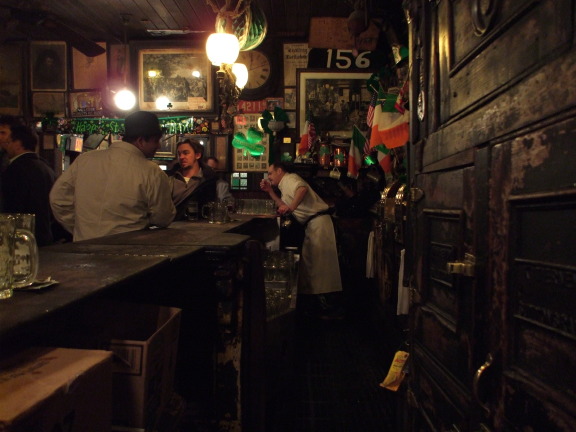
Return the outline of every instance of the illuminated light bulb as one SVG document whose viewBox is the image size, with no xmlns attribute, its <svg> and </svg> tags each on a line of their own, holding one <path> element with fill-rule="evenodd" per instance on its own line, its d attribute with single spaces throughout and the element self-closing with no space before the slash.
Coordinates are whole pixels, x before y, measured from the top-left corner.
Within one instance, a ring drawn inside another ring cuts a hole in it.
<svg viewBox="0 0 576 432">
<path fill-rule="evenodd" d="M 136 98 L 133 92 L 127 89 L 125 89 L 118 92 L 114 97 L 114 102 L 117 108 L 121 109 L 126 111 L 131 109 L 135 106 L 136 102 Z"/>
<path fill-rule="evenodd" d="M 148 73 L 148 77 L 153 78 L 157 77 L 158 75 L 157 71 L 155 70 L 149 70 Z"/>
<path fill-rule="evenodd" d="M 201 74 L 199 70 L 193 70 L 192 72 L 192 76 L 196 78 L 200 78 Z"/>
<path fill-rule="evenodd" d="M 208 38 L 206 44 L 206 52 L 209 59 L 214 66 L 221 66 L 223 63 L 228 64 L 233 64 L 239 56 L 240 46 L 238 39 L 235 35 L 227 33 L 213 33 Z"/>
<path fill-rule="evenodd" d="M 234 63 L 232 66 L 232 73 L 235 75 L 236 79 L 236 86 L 241 89 L 243 89 L 246 84 L 248 80 L 248 70 L 245 64 L 241 63 Z"/>
<path fill-rule="evenodd" d="M 156 109 L 161 110 L 165 110 L 168 108 L 168 104 L 170 104 L 170 100 L 165 96 L 160 96 L 155 100 Z"/>
</svg>

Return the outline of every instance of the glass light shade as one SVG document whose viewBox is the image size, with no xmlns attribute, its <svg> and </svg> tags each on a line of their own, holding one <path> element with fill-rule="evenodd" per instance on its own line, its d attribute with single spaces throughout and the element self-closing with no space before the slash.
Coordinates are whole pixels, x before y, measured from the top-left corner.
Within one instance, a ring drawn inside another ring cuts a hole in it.
<svg viewBox="0 0 576 432">
<path fill-rule="evenodd" d="M 224 63 L 229 64 L 233 64 L 238 57 L 240 49 L 238 38 L 235 35 L 227 33 L 213 33 L 208 38 L 206 44 L 206 52 L 209 59 L 213 65 L 218 66 Z"/>
<path fill-rule="evenodd" d="M 285 125 L 284 121 L 276 120 L 273 119 L 268 122 L 268 128 L 274 132 L 277 132 L 283 129 Z"/>
<path fill-rule="evenodd" d="M 160 110 L 164 110 L 168 109 L 168 105 L 170 102 L 170 100 L 165 96 L 160 96 L 155 100 L 156 109 Z"/>
<path fill-rule="evenodd" d="M 131 109 L 135 106 L 136 102 L 136 98 L 133 92 L 127 89 L 123 89 L 117 93 L 114 97 L 114 102 L 117 108 L 121 109 L 126 111 Z"/>
<path fill-rule="evenodd" d="M 236 86 L 241 89 L 245 86 L 248 80 L 248 71 L 246 65 L 242 63 L 234 63 L 232 66 L 232 73 L 235 75 L 236 79 Z"/>
</svg>

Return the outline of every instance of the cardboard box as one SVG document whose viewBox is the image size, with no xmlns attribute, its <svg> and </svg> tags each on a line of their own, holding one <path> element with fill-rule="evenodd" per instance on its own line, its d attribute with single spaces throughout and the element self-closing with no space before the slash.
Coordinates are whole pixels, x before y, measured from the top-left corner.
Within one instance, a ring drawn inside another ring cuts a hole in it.
<svg viewBox="0 0 576 432">
<path fill-rule="evenodd" d="M 142 431 L 154 431 L 162 410 L 172 396 L 177 354 L 181 309 L 147 304 L 140 304 L 101 300 L 92 302 L 77 315 L 78 320 L 75 324 L 76 335 L 69 339 L 67 344 L 72 343 L 81 348 L 106 349 L 114 352 L 113 373 L 113 397 L 112 422 L 115 430 Z"/>
<path fill-rule="evenodd" d="M 3 360 L 0 366 L 0 430 L 12 432 L 50 432 L 54 431 L 87 432 L 107 432 L 111 429 L 112 354 L 106 351 L 102 351 L 56 348 L 34 348 Z"/>
</svg>

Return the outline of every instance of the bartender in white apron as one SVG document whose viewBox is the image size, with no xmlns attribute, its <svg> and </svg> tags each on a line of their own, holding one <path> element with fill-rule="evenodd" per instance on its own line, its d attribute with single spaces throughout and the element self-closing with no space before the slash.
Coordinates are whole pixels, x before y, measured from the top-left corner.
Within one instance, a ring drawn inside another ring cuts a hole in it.
<svg viewBox="0 0 576 432">
<path fill-rule="evenodd" d="M 300 224 L 305 225 L 305 236 L 302 246 L 298 288 L 299 294 L 313 295 L 317 296 L 317 308 L 322 318 L 341 318 L 342 313 L 335 311 L 336 306 L 327 301 L 325 294 L 341 292 L 342 288 L 334 228 L 331 217 L 328 213 L 330 209 L 327 203 L 323 201 L 307 182 L 298 175 L 287 171 L 287 166 L 281 163 L 276 163 L 268 166 L 268 178 L 263 180 L 260 185 L 261 189 L 267 192 L 274 201 L 280 215 L 291 213 Z M 281 193 L 281 199 L 275 192 L 273 186 L 277 186 Z"/>
</svg>

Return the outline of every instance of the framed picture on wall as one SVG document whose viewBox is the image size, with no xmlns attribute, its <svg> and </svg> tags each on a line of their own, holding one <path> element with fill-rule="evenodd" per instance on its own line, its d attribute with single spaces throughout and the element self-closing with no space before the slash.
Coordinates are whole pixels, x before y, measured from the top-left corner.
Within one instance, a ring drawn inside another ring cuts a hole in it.
<svg viewBox="0 0 576 432">
<path fill-rule="evenodd" d="M 296 88 L 285 88 L 284 91 L 284 108 L 287 110 L 294 110 L 297 108 L 296 101 Z"/>
<path fill-rule="evenodd" d="M 67 87 L 67 51 L 65 42 L 53 41 L 45 41 L 41 42 L 30 42 L 30 49 L 31 87 L 32 91 L 66 91 Z"/>
<path fill-rule="evenodd" d="M 66 114 L 66 106 L 65 93 L 61 92 L 36 92 L 32 94 L 32 113 L 34 117 L 45 117 L 48 113 L 52 113 L 54 117 L 64 117 Z"/>
<path fill-rule="evenodd" d="M 102 89 L 106 87 L 107 81 L 107 60 L 105 54 L 93 57 L 86 56 L 78 50 L 73 48 L 72 53 L 73 79 L 73 85 L 74 89 Z M 100 41 L 98 45 L 105 49 L 106 49 L 106 43 Z"/>
<path fill-rule="evenodd" d="M 289 129 L 293 129 L 296 128 L 296 112 L 294 111 L 286 111 L 286 113 L 289 119 L 287 126 Z"/>
<path fill-rule="evenodd" d="M 353 126 L 357 125 L 366 120 L 367 113 L 371 95 L 367 88 L 367 81 L 371 74 L 362 72 L 346 72 L 326 70 L 315 70 L 299 69 L 297 80 L 297 127 L 299 131 L 309 117 L 314 123 L 317 133 L 329 133 L 333 136 L 351 137 Z"/>
<path fill-rule="evenodd" d="M 71 117 L 90 117 L 101 116 L 103 113 L 101 91 L 86 91 L 84 92 L 70 92 L 69 97 Z"/>
<path fill-rule="evenodd" d="M 176 145 L 178 141 L 178 137 L 175 133 L 170 135 L 164 135 L 160 141 L 160 147 L 156 153 L 154 154 L 154 158 L 167 159 L 174 159 L 176 156 Z"/>
<path fill-rule="evenodd" d="M 22 44 L 2 44 L 0 47 L 0 114 L 17 115 L 22 115 L 22 55 L 21 57 L 22 48 Z"/>
<path fill-rule="evenodd" d="M 195 48 L 156 48 L 138 50 L 138 68 L 139 104 L 141 109 L 151 111 L 159 111 L 156 105 L 156 100 L 161 97 L 165 97 L 170 104 L 173 111 L 209 112 L 215 109 L 212 73 L 212 68 L 204 50 Z"/>
</svg>

